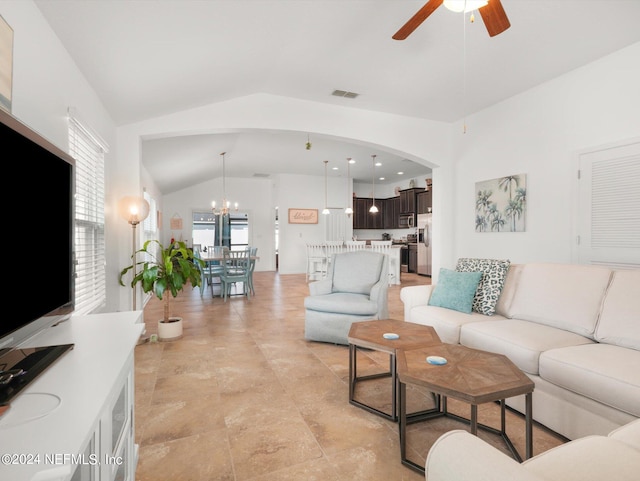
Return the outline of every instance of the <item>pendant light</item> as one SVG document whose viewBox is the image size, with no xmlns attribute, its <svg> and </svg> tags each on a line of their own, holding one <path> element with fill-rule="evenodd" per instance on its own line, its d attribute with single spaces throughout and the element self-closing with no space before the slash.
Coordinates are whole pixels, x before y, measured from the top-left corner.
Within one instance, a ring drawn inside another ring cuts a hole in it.
<svg viewBox="0 0 640 481">
<path fill-rule="evenodd" d="M 351 158 L 347 158 L 347 177 L 346 175 L 347 180 L 346 185 L 347 201 L 345 211 L 345 215 L 349 216 L 353 214 L 352 203 L 352 196 L 350 192 L 350 164 L 356 162 Z"/>
<path fill-rule="evenodd" d="M 324 170 L 325 182 L 325 199 L 324 208 L 322 212 L 322 214 L 326 215 L 330 214 L 330 212 L 327 206 L 327 165 L 329 161 L 325 160 L 324 162 L 325 166 Z"/>
<path fill-rule="evenodd" d="M 369 212 L 374 214 L 379 212 L 379 211 L 375 203 L 375 160 L 376 156 L 374 153 L 372 156 L 373 167 L 372 184 L 372 205 L 369 210 Z"/>
<path fill-rule="evenodd" d="M 216 209 L 216 201 L 212 201 L 212 210 L 215 215 L 226 215 L 229 213 L 231 202 L 227 200 L 226 191 L 226 183 L 225 160 L 225 156 L 226 152 L 222 152 L 220 155 L 222 156 L 222 170 L 223 192 L 222 204 L 220 209 Z M 238 209 L 238 204 L 236 201 L 234 205 L 236 212 Z"/>
</svg>

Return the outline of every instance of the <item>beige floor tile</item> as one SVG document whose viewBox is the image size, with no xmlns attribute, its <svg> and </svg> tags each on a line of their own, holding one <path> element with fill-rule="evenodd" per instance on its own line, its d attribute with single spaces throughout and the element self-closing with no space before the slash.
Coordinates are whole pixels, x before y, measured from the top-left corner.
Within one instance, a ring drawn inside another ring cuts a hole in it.
<svg viewBox="0 0 640 481">
<path fill-rule="evenodd" d="M 185 290 L 172 303 L 172 311 L 185 319 L 184 337 L 176 341 L 140 344 L 135 350 L 135 440 L 141 446 L 136 481 L 289 481 L 379 481 L 398 480 L 417 481 L 425 478 L 401 463 L 397 424 L 348 403 L 348 347 L 304 340 L 304 297 L 309 294 L 304 275 L 281 275 L 271 272 L 256 272 L 255 278 L 256 295 L 249 300 L 242 296 L 234 296 L 225 302 L 207 289 L 201 298 L 198 290 Z M 431 443 L 442 431 L 467 427 L 450 420 L 435 420 L 411 425 L 408 452 L 422 463 Z M 390 378 L 358 383 L 357 398 L 385 408 L 391 405 Z M 358 360 L 358 375 L 389 370 L 389 355 L 373 351 L 363 351 Z M 153 297 L 144 308 L 148 336 L 156 331 L 157 320 L 162 316 L 162 303 Z M 562 443 L 557 437 L 537 427 L 534 431 L 534 453 L 548 449 Z M 430 393 L 409 387 L 409 412 L 433 405 Z M 402 320 L 404 314 L 398 285 L 389 288 L 389 318 Z M 507 429 L 518 449 L 523 445 L 522 418 L 509 413 Z M 491 423 L 499 422 L 499 409 L 495 404 L 479 409 L 481 420 Z M 403 285 L 430 283 L 428 278 L 402 273 Z"/>
</svg>

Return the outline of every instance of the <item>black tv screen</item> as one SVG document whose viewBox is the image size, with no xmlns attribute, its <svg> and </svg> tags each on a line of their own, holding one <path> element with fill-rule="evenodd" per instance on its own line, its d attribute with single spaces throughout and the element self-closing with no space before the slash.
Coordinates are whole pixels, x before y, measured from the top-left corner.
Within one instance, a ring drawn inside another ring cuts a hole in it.
<svg viewBox="0 0 640 481">
<path fill-rule="evenodd" d="M 17 347 L 41 330 L 69 317 L 74 309 L 74 172 L 75 164 L 72 157 L 4 111 L 0 109 L 0 149 L 2 153 L 5 184 L 3 196 L 4 250 L 2 266 L 5 283 L 5 296 L 19 296 L 25 300 L 15 304 L 17 308 L 0 317 L 0 354 Z"/>
</svg>

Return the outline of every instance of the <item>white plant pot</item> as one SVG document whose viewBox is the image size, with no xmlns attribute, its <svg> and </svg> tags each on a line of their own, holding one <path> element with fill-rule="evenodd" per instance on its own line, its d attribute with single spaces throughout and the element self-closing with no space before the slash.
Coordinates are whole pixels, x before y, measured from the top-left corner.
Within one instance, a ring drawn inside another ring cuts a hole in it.
<svg viewBox="0 0 640 481">
<path fill-rule="evenodd" d="M 168 322 L 164 322 L 161 320 L 158 321 L 158 341 L 171 341 L 176 340 L 181 338 L 183 334 L 183 321 L 181 317 L 170 317 Z"/>
</svg>

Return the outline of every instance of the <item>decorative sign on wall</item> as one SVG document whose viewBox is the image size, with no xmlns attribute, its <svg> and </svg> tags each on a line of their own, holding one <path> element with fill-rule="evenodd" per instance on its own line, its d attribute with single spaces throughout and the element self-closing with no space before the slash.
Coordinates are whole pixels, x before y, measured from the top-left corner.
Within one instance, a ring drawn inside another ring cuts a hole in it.
<svg viewBox="0 0 640 481">
<path fill-rule="evenodd" d="M 183 226 L 183 219 L 177 213 L 171 217 L 170 222 L 170 229 L 173 230 L 182 230 Z"/>
<path fill-rule="evenodd" d="M 526 174 L 518 174 L 475 183 L 475 228 L 476 232 L 525 232 L 526 206 Z"/>
<path fill-rule="evenodd" d="M 1 15 L 0 18 L 0 107 L 6 111 L 11 112 L 12 94 L 12 73 L 13 51 L 13 30 Z"/>
<path fill-rule="evenodd" d="M 290 208 L 288 211 L 288 220 L 290 224 L 318 224 L 318 209 L 304 209 Z"/>
</svg>

